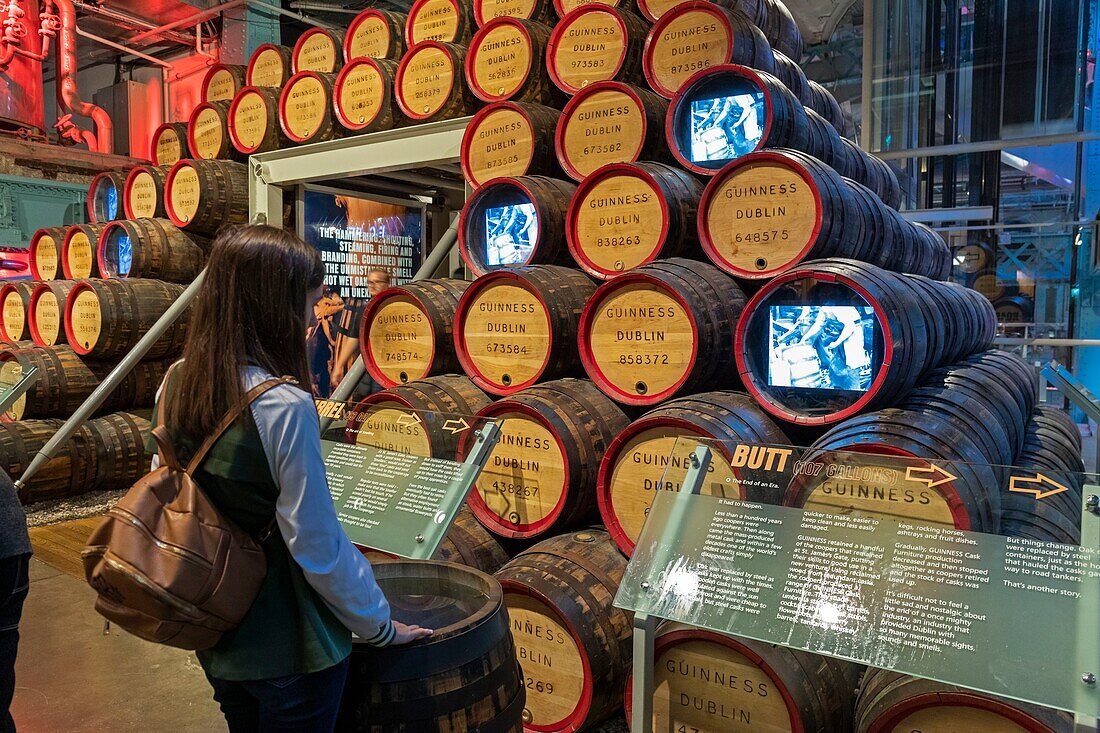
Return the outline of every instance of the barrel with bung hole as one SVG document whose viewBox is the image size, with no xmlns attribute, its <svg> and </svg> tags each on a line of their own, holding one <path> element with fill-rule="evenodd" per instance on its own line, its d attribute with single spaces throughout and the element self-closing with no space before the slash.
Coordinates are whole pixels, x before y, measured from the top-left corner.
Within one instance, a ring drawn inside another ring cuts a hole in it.
<svg viewBox="0 0 1100 733">
<path fill-rule="evenodd" d="M 627 10 L 600 3 L 591 3 L 579 6 L 564 16 L 554 28 L 546 53 L 546 62 L 552 82 L 563 92 L 572 95 L 596 82 L 614 80 L 643 85 L 643 77 L 639 70 L 648 26 L 642 19 Z"/>
<path fill-rule="evenodd" d="M 678 395 L 736 384 L 736 375 L 728 362 L 734 335 L 746 298 L 734 280 L 710 264 L 677 258 L 652 262 L 601 285 L 586 304 L 580 322 L 579 355 L 590 380 L 616 401 L 630 405 L 653 405 Z"/>
<path fill-rule="evenodd" d="M 1075 724 L 1072 714 L 1000 697 L 970 689 L 966 689 L 882 669 L 868 669 L 861 683 L 854 724 L 851 729 L 856 733 L 884 733 L 918 731 L 922 733 L 953 733 L 964 730 L 974 733 L 1072 733 Z"/>
<path fill-rule="evenodd" d="M 395 80 L 395 91 L 400 109 L 416 123 L 454 118 L 466 115 L 474 108 L 473 96 L 463 79 L 463 67 L 467 48 L 451 43 L 432 41 L 426 41 L 411 49 L 402 59 Z"/>
<path fill-rule="evenodd" d="M 773 55 L 775 72 L 774 73 L 804 106 L 808 106 L 810 99 L 808 80 L 800 65 L 782 53 L 777 50 L 773 49 Z"/>
<path fill-rule="evenodd" d="M 99 276 L 99 272 L 96 259 L 96 252 L 99 236 L 107 224 L 77 224 L 68 229 L 62 241 L 61 252 L 61 263 L 62 271 L 66 279 L 80 279 Z"/>
<path fill-rule="evenodd" d="M 608 280 L 655 260 L 696 255 L 698 245 L 695 228 L 697 204 L 704 188 L 696 178 L 674 167 L 660 163 L 614 163 L 597 170 L 582 181 L 570 203 L 566 227 L 569 250 L 579 266 L 590 275 L 600 280 Z"/>
<path fill-rule="evenodd" d="M 159 126 L 153 135 L 151 143 L 151 156 L 153 164 L 159 166 L 171 166 L 180 160 L 191 157 L 190 151 L 187 140 L 187 124 L 182 122 L 166 123 Z"/>
<path fill-rule="evenodd" d="M 663 134 L 662 122 L 669 103 L 651 91 L 619 82 L 605 81 L 592 84 L 573 96 L 563 111 L 555 132 L 556 153 L 562 168 L 569 177 L 578 181 L 607 164 L 643 160 L 660 162 L 668 159 L 668 145 Z"/>
<path fill-rule="evenodd" d="M 333 89 L 333 102 L 336 121 L 346 130 L 353 133 L 364 133 L 384 130 L 407 124 L 407 119 L 398 106 L 393 86 L 399 62 L 386 59 L 361 58 L 350 61 L 337 76 Z"/>
<path fill-rule="evenodd" d="M 229 109 L 232 101 L 205 102 L 197 106 L 192 113 L 188 125 L 188 144 L 194 158 L 206 160 L 227 159 L 240 157 L 232 145 L 229 133 Z"/>
<path fill-rule="evenodd" d="M 0 339 L 11 342 L 30 339 L 27 311 L 31 294 L 37 283 L 30 280 L 7 280 L 0 287 Z"/>
<path fill-rule="evenodd" d="M 564 225 L 565 216 L 576 187 L 571 182 L 540 176 L 519 176 L 495 179 L 478 189 L 467 201 L 463 208 L 458 229 L 459 252 L 463 260 L 475 275 L 480 276 L 494 270 L 524 265 L 549 264 L 567 265 L 572 263 L 566 247 Z"/>
<path fill-rule="evenodd" d="M 709 260 L 730 275 L 751 279 L 769 279 L 805 260 L 826 257 L 845 257 L 867 261 L 876 257 L 880 242 L 871 238 L 864 221 L 870 215 L 834 170 L 815 158 L 797 151 L 777 149 L 751 153 L 728 164 L 708 184 L 702 195 L 697 223 L 700 242 Z"/>
<path fill-rule="evenodd" d="M 712 733 L 740 730 L 795 731 L 840 733 L 852 730 L 856 693 L 863 666 L 787 647 L 675 624 L 665 624 L 658 633 L 654 649 L 653 729 L 663 731 L 704 731 Z M 625 701 L 628 720 L 631 713 L 633 676 L 627 682 Z"/>
<path fill-rule="evenodd" d="M 431 376 L 458 372 L 460 368 L 454 348 L 453 328 L 458 300 L 469 285 L 467 281 L 452 279 L 425 279 L 386 289 L 371 298 L 361 320 L 360 345 L 365 366 L 374 380 L 385 388 Z"/>
<path fill-rule="evenodd" d="M 19 491 L 19 499 L 24 504 L 76 495 L 94 488 L 97 457 L 89 424 L 84 424 L 58 451 Z M 34 457 L 64 424 L 63 420 L 45 419 L 13 422 L 0 422 L 0 469 L 5 470 L 13 481 L 20 478 Z"/>
<path fill-rule="evenodd" d="M 210 67 L 203 80 L 201 88 L 201 98 L 203 102 L 230 101 L 246 84 L 246 66 L 219 63 Z"/>
<path fill-rule="evenodd" d="M 478 31 L 471 41 L 465 60 L 465 79 L 474 95 L 485 102 L 513 100 L 525 102 L 548 103 L 552 102 L 553 92 L 543 61 L 551 30 L 541 23 L 506 17 L 493 20 Z"/>
<path fill-rule="evenodd" d="M 410 7 L 405 28 L 405 41 L 410 51 L 417 45 L 426 41 L 435 41 L 464 45 L 468 44 L 472 36 L 474 21 L 472 4 L 471 0 L 415 0 Z"/>
<path fill-rule="evenodd" d="M 717 65 L 734 63 L 776 74 L 776 65 L 772 50 L 763 34 L 744 14 L 717 4 L 700 0 L 693 0 L 679 5 L 663 15 L 650 31 L 645 43 L 644 64 L 645 76 L 653 90 L 662 96 L 671 99 L 694 74 L 701 70 Z"/>
<path fill-rule="evenodd" d="M 780 0 L 760 0 L 762 4 L 767 6 L 765 23 L 759 25 L 772 46 L 795 61 L 801 61 L 803 55 L 804 43 L 798 24 L 784 3 Z"/>
<path fill-rule="evenodd" d="M 595 292 L 595 286 L 584 274 L 572 269 L 549 264 L 498 270 L 479 278 L 465 291 L 457 306 L 454 321 L 455 350 L 463 369 L 478 386 L 493 394 L 508 396 L 538 382 L 577 374 L 581 371 L 576 346 L 578 322 L 586 299 Z"/>
<path fill-rule="evenodd" d="M 399 60 L 407 50 L 404 33 L 408 20 L 408 14 L 374 8 L 368 8 L 357 15 L 351 22 L 344 38 L 343 51 L 345 64 L 355 60 L 367 58 Z"/>
<path fill-rule="evenodd" d="M 733 469 L 732 445 L 740 444 L 787 445 L 787 436 L 745 393 L 716 390 L 670 400 L 634 421 L 612 441 L 601 464 L 597 482 L 597 496 L 602 519 L 613 540 L 622 552 L 629 557 L 658 491 L 680 491 L 693 451 L 703 440 L 712 449 L 713 455 L 701 490 L 702 494 L 773 504 L 779 503 L 781 494 L 763 474 L 746 465 Z M 763 470 L 775 469 L 765 463 Z"/>
<path fill-rule="evenodd" d="M 920 277 L 897 274 L 856 260 L 831 259 L 802 263 L 767 283 L 750 301 L 737 328 L 734 357 L 745 386 L 767 412 L 784 420 L 809 425 L 832 424 L 863 411 L 891 404 L 912 389 L 922 375 L 930 369 L 989 346 L 996 326 L 991 305 L 972 291 Z"/>
<path fill-rule="evenodd" d="M 32 339 L 37 346 L 48 346 L 66 343 L 66 338 L 63 326 L 64 303 L 77 281 L 71 280 L 53 280 L 38 284 L 32 291 L 27 308 L 28 328 Z"/>
<path fill-rule="evenodd" d="M 292 74 L 293 57 L 293 50 L 285 46 L 267 43 L 256 48 L 249 61 L 247 68 L 245 81 L 247 86 L 281 88 Z"/>
<path fill-rule="evenodd" d="M 311 71 L 303 71 L 295 74 L 283 89 L 279 102 L 279 123 L 284 134 L 292 142 L 303 144 L 334 139 L 341 132 L 335 123 L 332 99 L 336 75 Z"/>
<path fill-rule="evenodd" d="M 478 414 L 478 419 L 497 419 L 500 429 L 500 436 L 467 502 L 481 523 L 497 536 L 525 539 L 549 535 L 595 518 L 597 511 L 595 484 L 599 464 L 610 442 L 630 422 L 620 409 L 586 380 L 562 379 L 536 385 L 485 407 Z M 459 454 L 460 460 L 471 450 L 474 442 L 468 431 L 460 436 Z"/>
<path fill-rule="evenodd" d="M 380 562 L 374 569 L 375 579 L 389 602 L 393 620 L 435 630 L 430 637 L 408 645 L 374 647 L 362 642 L 354 643 L 337 729 L 359 733 L 386 733 L 399 730 L 426 733 L 474 732 L 522 733 L 522 715 L 526 698 L 500 584 L 490 576 L 465 566 L 449 563 L 404 561 Z"/>
<path fill-rule="evenodd" d="M 477 430 L 484 426 L 484 421 L 475 421 L 472 416 L 492 403 L 490 399 L 466 377 L 461 375 L 443 375 L 409 382 L 369 395 L 348 414 L 346 432 L 347 441 L 414 455 L 455 460 L 460 437 L 470 429 Z"/>
<path fill-rule="evenodd" d="M 163 217 L 163 189 L 168 167 L 140 165 L 132 169 L 126 179 L 123 192 L 123 207 L 127 219 Z"/>
<path fill-rule="evenodd" d="M 804 107 L 780 80 L 768 73 L 733 64 L 713 66 L 696 73 L 682 87 L 670 105 L 666 119 L 666 132 L 671 152 L 683 167 L 701 175 L 712 176 L 730 161 L 763 148 L 780 147 L 807 150 L 809 124 Z M 720 123 L 731 114 L 744 121 L 736 132 Z"/>
<path fill-rule="evenodd" d="M 279 108 L 280 90 L 276 88 L 250 86 L 242 89 L 234 98 L 228 110 L 228 131 L 231 145 L 239 154 L 246 155 L 280 149 L 287 146 L 288 142 L 279 122 Z"/>
<path fill-rule="evenodd" d="M 292 51 L 292 73 L 297 74 L 304 71 L 310 71 L 327 74 L 334 74 L 341 68 L 343 56 L 343 34 L 337 31 L 312 26 L 300 35 Z"/>
<path fill-rule="evenodd" d="M 60 252 L 67 227 L 38 228 L 32 236 L 28 245 L 28 251 L 29 263 L 32 276 L 37 280 L 43 281 L 56 279 L 60 272 Z"/>
<path fill-rule="evenodd" d="M 146 442 L 151 433 L 149 420 L 123 411 L 94 419 L 87 424 L 96 455 L 95 486 L 97 490 L 112 490 L 127 489 L 148 472 L 151 458 L 146 448 Z"/>
<path fill-rule="evenodd" d="M 168 217 L 176 226 L 191 233 L 213 235 L 222 227 L 246 223 L 248 219 L 248 178 L 247 165 L 229 161 L 184 160 L 175 164 L 168 174 L 165 185 L 165 206 Z"/>
<path fill-rule="evenodd" d="M 137 219 L 110 223 L 101 233 L 97 249 L 97 261 L 101 276 L 115 278 L 151 278 L 186 284 L 194 280 L 202 269 L 204 258 L 203 250 L 195 240 L 166 219 Z"/>
<path fill-rule="evenodd" d="M 92 179 L 86 199 L 88 218 L 91 223 L 103 223 L 124 217 L 122 198 L 127 173 L 115 171 L 105 171 L 99 173 Z"/>
<path fill-rule="evenodd" d="M 145 335 L 183 291 L 183 286 L 155 280 L 129 280 L 107 279 L 82 281 L 74 287 L 66 301 L 64 322 L 68 343 L 79 355 L 97 359 L 120 358 L 130 351 L 141 337 Z M 145 359 L 162 359 L 179 353 L 182 349 L 189 320 L 189 311 L 174 322 L 146 354 Z"/>
<path fill-rule="evenodd" d="M 620 710 L 624 687 L 631 663 L 631 614 L 613 606 L 612 601 L 625 572 L 626 562 L 601 530 L 591 529 L 564 535 L 538 543 L 517 556 L 495 574 L 504 589 L 504 596 L 527 691 L 527 701 L 524 713 L 525 730 L 552 733 L 586 730 Z"/>
<path fill-rule="evenodd" d="M 537 175 L 561 175 L 554 148 L 554 131 L 561 114 L 558 110 L 538 104 L 507 102 L 501 102 L 487 105 L 475 115 L 466 128 L 461 145 L 461 163 L 464 176 L 474 189 L 495 178 L 510 176 Z"/>
<path fill-rule="evenodd" d="M 553 25 L 557 19 L 551 0 L 473 0 L 472 4 L 475 22 L 480 28 L 496 18 L 505 17 L 512 17 Z"/>
</svg>

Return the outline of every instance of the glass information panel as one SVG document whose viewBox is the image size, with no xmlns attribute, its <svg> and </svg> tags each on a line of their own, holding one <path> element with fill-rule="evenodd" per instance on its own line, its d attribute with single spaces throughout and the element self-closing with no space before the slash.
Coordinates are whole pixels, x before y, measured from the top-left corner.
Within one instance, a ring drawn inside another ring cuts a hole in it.
<svg viewBox="0 0 1100 733">
<path fill-rule="evenodd" d="M 1099 517 L 1086 511 L 1082 546 L 960 530 L 948 523 L 925 519 L 917 508 L 924 497 L 960 497 L 962 483 L 976 466 L 886 456 L 763 446 L 733 446 L 681 440 L 673 456 L 693 450 L 699 459 L 732 460 L 736 476 L 725 489 L 702 481 L 703 493 L 656 491 L 615 604 L 622 608 L 715 631 L 788 646 L 1090 716 L 1100 715 L 1100 696 L 1090 674 L 1100 675 L 1100 552 L 1097 547 Z M 1014 493 L 1036 503 L 1058 501 L 1063 510 L 1099 489 L 1083 477 L 985 466 L 1006 481 L 985 488 L 993 504 Z M 779 495 L 808 497 L 801 508 L 768 504 L 742 498 L 763 485 L 780 489 Z M 1049 513 L 1035 506 L 1036 517 Z"/>
<path fill-rule="evenodd" d="M 25 401 L 25 395 L 37 380 L 37 367 L 32 366 L 26 367 L 14 361 L 7 361 L 0 368 L 0 414 L 4 414 L 12 420 L 20 420 L 23 410 L 20 401 Z"/>
</svg>

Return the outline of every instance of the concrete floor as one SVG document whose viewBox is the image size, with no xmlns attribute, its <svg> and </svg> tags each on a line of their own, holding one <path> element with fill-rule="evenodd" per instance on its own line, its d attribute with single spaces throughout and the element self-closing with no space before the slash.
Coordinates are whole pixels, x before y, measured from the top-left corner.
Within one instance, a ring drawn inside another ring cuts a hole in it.
<svg viewBox="0 0 1100 733">
<path fill-rule="evenodd" d="M 30 592 L 24 609 L 17 672 L 17 686 L 12 711 L 19 733 L 125 733 L 129 732 L 202 733 L 226 730 L 225 723 L 211 697 L 210 688 L 193 654 L 148 643 L 113 628 L 105 636 L 102 619 L 93 609 L 94 593 L 85 583 L 32 558 Z"/>
</svg>

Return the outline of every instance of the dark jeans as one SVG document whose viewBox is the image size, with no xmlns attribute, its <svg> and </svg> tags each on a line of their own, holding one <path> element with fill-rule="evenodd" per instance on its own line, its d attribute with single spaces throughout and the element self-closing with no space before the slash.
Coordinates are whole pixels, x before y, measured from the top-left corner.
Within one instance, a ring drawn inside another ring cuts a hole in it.
<svg viewBox="0 0 1100 733">
<path fill-rule="evenodd" d="M 0 733 L 14 733 L 15 726 L 9 711 L 15 688 L 15 665 L 19 636 L 19 623 L 25 598 L 29 589 L 28 571 L 30 554 L 0 559 Z"/>
<path fill-rule="evenodd" d="M 227 721 L 230 733 L 329 733 L 334 730 L 349 666 L 349 658 L 330 668 L 312 673 L 255 681 L 227 681 L 207 676 L 214 691 L 214 699 L 218 702 Z"/>
</svg>

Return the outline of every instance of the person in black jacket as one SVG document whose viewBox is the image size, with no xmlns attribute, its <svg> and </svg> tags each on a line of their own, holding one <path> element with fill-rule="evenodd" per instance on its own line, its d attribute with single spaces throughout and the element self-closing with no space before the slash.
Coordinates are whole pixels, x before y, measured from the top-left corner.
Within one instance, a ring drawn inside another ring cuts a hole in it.
<svg viewBox="0 0 1100 733">
<path fill-rule="evenodd" d="M 19 500 L 14 484 L 6 472 L 0 470 L 0 733 L 15 733 L 15 725 L 9 711 L 15 688 L 15 665 L 19 636 L 19 624 L 23 606 L 29 587 L 28 571 L 31 548 L 27 528 L 26 516 Z"/>
</svg>

